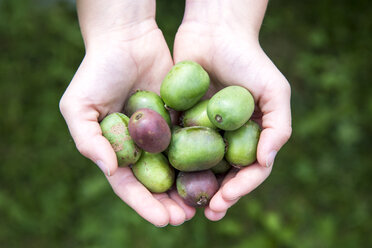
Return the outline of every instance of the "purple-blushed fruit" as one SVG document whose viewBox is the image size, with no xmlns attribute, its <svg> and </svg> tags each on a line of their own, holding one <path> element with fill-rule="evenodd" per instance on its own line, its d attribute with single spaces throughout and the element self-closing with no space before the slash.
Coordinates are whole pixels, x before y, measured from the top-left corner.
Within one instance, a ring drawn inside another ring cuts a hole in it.
<svg viewBox="0 0 372 248">
<path fill-rule="evenodd" d="M 257 147 L 261 131 L 259 125 L 253 121 L 250 120 L 238 129 L 233 131 L 226 131 L 224 135 L 225 140 L 227 141 L 228 147 L 227 151 L 225 155 L 225 159 L 233 166 L 237 168 L 247 166 L 253 163 L 256 159 Z"/>
<path fill-rule="evenodd" d="M 132 168 L 133 173 L 138 180 L 150 191 L 154 193 L 161 193 L 166 191 L 173 185 L 175 178 L 175 173 L 173 167 L 171 167 L 168 161 L 164 155 L 160 153 L 153 153 L 143 152 L 140 158 L 137 162 Z"/>
<path fill-rule="evenodd" d="M 141 90 L 137 90 L 134 94 L 129 97 L 128 101 L 125 106 L 124 113 L 128 115 L 128 116 L 132 116 L 134 112 L 140 109 L 145 108 L 151 109 L 157 112 L 163 117 L 170 127 L 171 127 L 171 121 L 170 114 L 166 108 L 163 106 L 165 105 L 163 101 L 160 97 L 160 96 L 153 92 L 149 91 Z"/>
<path fill-rule="evenodd" d="M 144 150 L 151 153 L 159 153 L 165 150 L 168 146 L 170 142 L 171 138 L 171 133 L 170 129 L 168 125 L 164 119 L 160 114 L 153 110 L 144 108 L 136 111 L 131 117 L 129 121 L 129 133 L 132 138 L 137 145 Z"/>
<path fill-rule="evenodd" d="M 193 207 L 204 207 L 208 205 L 210 200 L 217 191 L 219 187 L 217 180 L 213 172 L 209 170 L 193 172 L 179 172 L 178 177 L 177 175 L 176 185 L 178 193 L 183 199 L 186 204 Z"/>
<path fill-rule="evenodd" d="M 109 141 L 112 147 L 116 154 L 119 167 L 120 166 L 127 166 L 136 162 L 140 158 L 142 150 L 137 146 L 131 137 L 129 133 L 128 128 L 129 118 L 125 115 L 121 113 L 112 113 L 104 118 L 101 122 L 100 125 L 102 131 L 102 135 Z"/>
<path fill-rule="evenodd" d="M 231 167 L 231 165 L 224 159 L 222 159 L 218 164 L 211 168 L 212 172 L 216 174 L 223 174 L 227 172 Z"/>
</svg>

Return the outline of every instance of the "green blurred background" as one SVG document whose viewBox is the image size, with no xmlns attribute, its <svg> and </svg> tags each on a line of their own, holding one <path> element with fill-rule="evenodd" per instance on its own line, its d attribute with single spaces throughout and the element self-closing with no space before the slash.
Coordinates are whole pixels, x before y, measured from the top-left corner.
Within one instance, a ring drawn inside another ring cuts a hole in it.
<svg viewBox="0 0 372 248">
<path fill-rule="evenodd" d="M 229 210 L 227 216 L 221 221 L 215 223 L 208 221 L 199 211 L 194 219 L 178 227 L 156 228 L 142 219 L 115 195 L 99 169 L 77 152 L 58 108 L 58 102 L 84 55 L 84 50 L 73 1 L 30 0 L 0 0 L 0 241 L 0 247 L 231 247 L 372 247 L 371 191 L 372 187 L 372 69 L 371 65 L 372 23 L 372 5 L 367 1 L 270 1 L 261 34 L 261 42 L 264 49 L 290 81 L 292 89 L 293 135 L 278 157 L 272 174 L 260 187 Z M 176 30 L 182 19 L 184 1 L 157 0 L 157 13 L 158 23 L 171 47 Z"/>
</svg>

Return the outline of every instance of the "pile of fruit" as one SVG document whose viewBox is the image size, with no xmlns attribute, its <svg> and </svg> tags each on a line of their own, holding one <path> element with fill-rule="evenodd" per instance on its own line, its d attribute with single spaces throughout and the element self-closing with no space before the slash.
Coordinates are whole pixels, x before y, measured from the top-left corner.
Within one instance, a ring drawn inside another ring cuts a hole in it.
<svg viewBox="0 0 372 248">
<path fill-rule="evenodd" d="M 254 109 L 254 100 L 249 91 L 239 86 L 230 86 L 223 89 L 207 100 L 201 100 L 209 88 L 210 80 L 207 72 L 197 63 L 190 61 L 183 61 L 175 65 L 169 72 L 161 85 L 160 96 L 153 92 L 138 90 L 128 100 L 123 113 L 113 113 L 105 117 L 100 124 L 103 134 L 110 143 L 116 153 L 119 166 L 131 166 L 133 172 L 137 179 L 151 192 L 160 193 L 169 190 L 176 181 L 177 192 L 189 206 L 202 207 L 208 205 L 210 199 L 217 191 L 220 185 L 215 176 L 222 180 L 224 176 L 232 166 L 239 168 L 252 164 L 256 159 L 256 153 L 260 132 L 259 125 L 250 119 Z"/>
</svg>

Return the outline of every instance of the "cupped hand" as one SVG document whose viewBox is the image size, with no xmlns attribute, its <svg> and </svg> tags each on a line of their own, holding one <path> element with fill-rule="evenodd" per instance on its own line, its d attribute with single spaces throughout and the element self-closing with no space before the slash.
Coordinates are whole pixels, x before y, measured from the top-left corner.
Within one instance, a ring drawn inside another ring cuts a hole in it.
<svg viewBox="0 0 372 248">
<path fill-rule="evenodd" d="M 248 89 L 255 99 L 256 109 L 252 118 L 260 124 L 262 128 L 257 151 L 257 162 L 240 170 L 232 169 L 225 178 L 220 189 L 211 200 L 210 204 L 205 210 L 205 216 L 211 220 L 218 220 L 224 217 L 228 208 L 234 204 L 243 196 L 249 193 L 261 184 L 270 175 L 276 154 L 289 138 L 291 133 L 290 88 L 289 83 L 263 51 L 258 41 L 258 34 L 266 5 L 257 6 L 257 1 L 202 1 L 188 0 L 186 6 L 185 16 L 176 36 L 174 47 L 174 63 L 184 60 L 192 60 L 197 62 L 205 68 L 211 77 L 211 87 L 206 96 L 210 97 L 216 92 L 224 87 L 231 85 L 239 85 Z M 257 11 L 251 17 L 246 9 L 255 7 Z"/>
<path fill-rule="evenodd" d="M 116 156 L 110 144 L 102 135 L 99 123 L 106 115 L 115 112 L 122 112 L 126 100 L 135 89 L 149 90 L 159 93 L 161 82 L 173 64 L 170 53 L 162 34 L 155 22 L 151 21 L 141 22 L 138 27 L 130 26 L 133 31 L 125 35 L 119 30 L 106 34 L 101 40 L 98 35 L 94 41 L 86 42 L 86 54 L 79 68 L 63 96 L 60 102 L 60 109 L 65 120 L 79 152 L 97 164 L 105 174 L 115 193 L 141 216 L 156 226 L 164 226 L 168 224 L 178 225 L 193 217 L 195 210 L 185 205 L 174 190 L 160 194 L 152 194 L 136 179 L 129 167 L 118 168 Z"/>
</svg>

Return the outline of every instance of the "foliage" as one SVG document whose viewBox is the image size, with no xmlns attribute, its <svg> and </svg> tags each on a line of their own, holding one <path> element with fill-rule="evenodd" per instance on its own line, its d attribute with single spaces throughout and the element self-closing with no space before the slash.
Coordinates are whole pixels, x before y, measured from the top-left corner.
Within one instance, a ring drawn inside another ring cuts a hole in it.
<svg viewBox="0 0 372 248">
<path fill-rule="evenodd" d="M 370 64 L 372 37 L 371 5 L 366 1 L 311 1 L 270 1 L 261 34 L 261 42 L 264 49 L 287 77 L 292 87 L 293 137 L 279 154 L 272 174 L 265 183 L 231 209 L 222 221 L 215 223 L 206 220 L 200 210 L 194 219 L 178 227 L 156 228 L 142 219 L 113 193 L 99 169 L 77 152 L 58 109 L 58 102 L 84 55 L 84 50 L 74 6 L 66 1 L 0 1 L 0 127 L 0 247 L 210 247 L 367 247 L 372 245 L 371 198 L 372 155 L 370 151 L 372 136 L 372 93 Z M 158 21 L 170 46 L 182 16 L 184 2 L 158 0 Z"/>
</svg>

